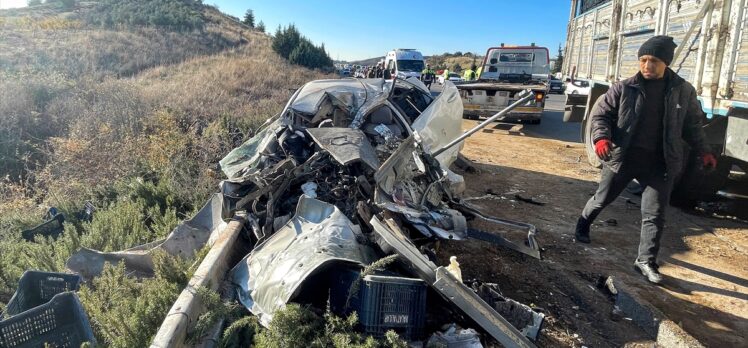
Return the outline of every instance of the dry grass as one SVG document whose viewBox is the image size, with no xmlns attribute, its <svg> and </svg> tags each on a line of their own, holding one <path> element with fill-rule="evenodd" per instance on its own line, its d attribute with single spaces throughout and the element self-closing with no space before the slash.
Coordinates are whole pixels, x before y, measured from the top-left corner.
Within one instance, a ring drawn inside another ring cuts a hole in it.
<svg viewBox="0 0 748 348">
<path fill-rule="evenodd" d="M 427 59 L 427 63 L 433 67 L 438 66 L 444 66 L 446 65 L 448 69 L 453 70 L 453 66 L 458 63 L 463 70 L 470 68 L 474 64 L 479 67 L 482 62 L 483 57 L 476 57 L 475 60 L 471 57 L 464 56 L 450 57 L 441 56 L 432 56 Z"/>
<path fill-rule="evenodd" d="M 108 30 L 78 27 L 75 13 L 59 13 L 45 6 L 34 10 L 0 12 L 0 199 L 0 302 L 7 301 L 24 269 L 59 270 L 69 254 L 82 245 L 112 250 L 145 242 L 167 234 L 178 219 L 186 218 L 213 193 L 222 177 L 217 161 L 252 135 L 254 127 L 281 110 L 291 92 L 308 81 L 332 76 L 290 65 L 271 50 L 271 37 L 253 31 L 209 7 L 203 11 L 208 24 L 203 32 L 173 32 L 147 28 Z M 158 303 L 140 300 L 137 295 L 109 306 L 117 292 L 85 289 L 83 297 L 97 333 L 105 346 L 141 346 L 146 343 L 179 289 L 158 279 L 139 284 L 132 280 L 116 280 L 132 288 L 159 292 Z M 22 241 L 19 231 L 40 223 L 47 206 L 58 206 L 72 217 L 86 199 L 100 208 L 93 223 L 66 223 L 66 231 L 60 238 L 37 243 Z M 140 334 L 132 339 L 119 335 L 118 328 L 136 329 Z"/>
</svg>

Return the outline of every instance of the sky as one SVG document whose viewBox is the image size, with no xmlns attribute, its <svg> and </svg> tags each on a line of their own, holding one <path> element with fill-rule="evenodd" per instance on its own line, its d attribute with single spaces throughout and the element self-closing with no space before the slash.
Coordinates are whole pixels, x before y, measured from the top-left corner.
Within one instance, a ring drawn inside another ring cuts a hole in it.
<svg viewBox="0 0 748 348">
<path fill-rule="evenodd" d="M 27 0 L 0 0 L 0 9 L 11 8 L 23 7 L 27 5 Z"/>
<path fill-rule="evenodd" d="M 295 24 L 301 33 L 317 44 L 324 43 L 332 59 L 351 61 L 383 56 L 394 48 L 416 48 L 425 55 L 440 54 L 446 52 L 471 52 L 484 55 L 488 47 L 502 44 L 528 45 L 533 42 L 537 45 L 548 47 L 553 58 L 556 54 L 558 46 L 565 43 L 571 0 L 463 0 L 459 1 L 383 0 L 367 2 L 332 0 L 258 0 L 244 1 L 204 0 L 205 4 L 214 4 L 223 12 L 242 18 L 247 9 L 253 9 L 256 23 L 263 20 L 268 32 L 274 32 L 279 25 Z"/>
<path fill-rule="evenodd" d="M 392 48 L 416 48 L 426 55 L 460 52 L 471 52 L 483 55 L 487 48 L 505 43 L 509 45 L 528 45 L 532 43 L 550 48 L 551 56 L 555 56 L 559 44 L 564 45 L 571 0 L 464 0 L 458 1 L 436 0 L 381 0 L 369 2 L 334 0 L 204 0 L 204 3 L 216 5 L 223 12 L 241 18 L 248 8 L 253 10 L 256 22 L 263 21 L 268 31 L 272 33 L 280 25 L 295 24 L 301 33 L 317 44 L 324 43 L 328 52 L 333 59 L 351 61 L 383 56 Z M 0 0 L 0 8 L 24 6 L 27 0 Z"/>
</svg>

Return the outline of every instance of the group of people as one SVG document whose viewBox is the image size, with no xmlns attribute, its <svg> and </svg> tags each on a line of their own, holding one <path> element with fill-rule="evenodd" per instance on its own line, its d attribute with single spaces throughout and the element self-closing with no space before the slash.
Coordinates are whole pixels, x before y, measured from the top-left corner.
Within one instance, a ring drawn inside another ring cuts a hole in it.
<svg viewBox="0 0 748 348">
<path fill-rule="evenodd" d="M 375 66 L 371 66 L 364 68 L 363 76 L 367 78 L 380 78 L 384 77 L 384 69 L 381 62 Z"/>
<path fill-rule="evenodd" d="M 431 84 L 436 80 L 437 73 L 427 64 L 425 69 L 422 70 L 421 75 L 421 80 L 426 86 L 430 88 Z M 470 69 L 465 70 L 463 73 L 463 80 L 468 81 L 473 81 L 479 79 L 483 67 L 477 68 L 473 64 Z M 449 81 L 449 69 L 444 69 L 441 75 L 444 79 L 444 81 Z"/>
</svg>

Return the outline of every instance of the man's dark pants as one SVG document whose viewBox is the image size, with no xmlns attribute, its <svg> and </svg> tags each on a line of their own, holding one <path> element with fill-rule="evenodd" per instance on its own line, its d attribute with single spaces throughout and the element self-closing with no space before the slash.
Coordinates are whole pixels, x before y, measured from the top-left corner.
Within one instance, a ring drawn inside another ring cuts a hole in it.
<svg viewBox="0 0 748 348">
<path fill-rule="evenodd" d="M 589 199 L 582 213 L 582 217 L 591 224 L 605 207 L 615 200 L 626 187 L 632 179 L 637 179 L 644 189 L 641 200 L 641 209 L 642 219 L 641 234 L 637 262 L 655 262 L 659 249 L 664 223 L 665 208 L 668 204 L 673 185 L 672 176 L 667 176 L 663 161 L 644 153 L 631 151 L 621 166 L 617 174 L 606 166 L 603 167 L 600 184 L 593 197 Z"/>
</svg>

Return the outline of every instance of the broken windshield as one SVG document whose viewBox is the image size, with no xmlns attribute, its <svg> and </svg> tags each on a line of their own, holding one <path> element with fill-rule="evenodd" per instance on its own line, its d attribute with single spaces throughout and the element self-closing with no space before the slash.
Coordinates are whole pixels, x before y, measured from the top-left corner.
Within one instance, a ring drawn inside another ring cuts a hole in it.
<svg viewBox="0 0 748 348">
<path fill-rule="evenodd" d="M 397 67 L 398 71 L 409 72 L 421 72 L 424 68 L 424 62 L 421 60 L 397 60 Z"/>
</svg>

